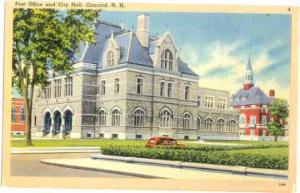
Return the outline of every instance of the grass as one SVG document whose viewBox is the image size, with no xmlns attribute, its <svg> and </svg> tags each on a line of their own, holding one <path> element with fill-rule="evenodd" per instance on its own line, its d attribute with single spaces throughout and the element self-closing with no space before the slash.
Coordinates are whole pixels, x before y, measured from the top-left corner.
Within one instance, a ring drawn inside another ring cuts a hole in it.
<svg viewBox="0 0 300 193">
<path fill-rule="evenodd" d="M 258 149 L 254 149 L 236 150 L 228 150 L 224 152 L 232 154 L 239 153 L 243 153 L 251 155 L 256 155 L 256 154 L 268 156 L 283 156 L 288 157 L 288 147 L 283 147 L 279 148 L 270 148 Z"/>
<path fill-rule="evenodd" d="M 58 147 L 79 146 L 95 146 L 100 147 L 104 145 L 131 145 L 144 146 L 146 142 L 147 141 L 141 140 L 120 140 L 100 139 L 69 139 L 59 140 L 61 139 L 53 140 L 47 140 L 41 139 L 43 140 L 32 140 L 33 146 L 26 146 L 25 144 L 25 140 L 11 140 L 11 147 L 25 148 L 28 147 Z"/>
<path fill-rule="evenodd" d="M 288 142 L 284 141 L 276 141 L 278 142 L 272 141 L 253 141 L 247 140 L 249 141 L 245 140 L 227 140 L 229 141 L 221 140 L 206 140 L 206 142 L 215 143 L 223 143 L 234 144 L 247 145 L 264 144 L 288 144 Z"/>
</svg>

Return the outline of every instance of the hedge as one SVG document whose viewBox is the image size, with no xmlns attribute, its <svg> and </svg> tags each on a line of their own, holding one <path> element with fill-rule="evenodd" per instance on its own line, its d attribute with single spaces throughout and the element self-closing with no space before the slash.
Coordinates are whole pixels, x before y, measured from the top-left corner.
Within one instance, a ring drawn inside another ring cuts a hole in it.
<svg viewBox="0 0 300 193">
<path fill-rule="evenodd" d="M 268 156 L 257 154 L 233 153 L 228 153 L 225 151 L 200 151 L 179 149 L 163 148 L 151 148 L 128 146 L 105 146 L 101 148 L 103 154 L 108 155 L 113 155 L 131 157 L 136 157 L 153 159 L 174 160 L 188 162 L 194 162 L 203 163 L 224 165 L 235 166 L 242 166 L 258 168 L 281 169 L 288 169 L 288 156 Z"/>
</svg>

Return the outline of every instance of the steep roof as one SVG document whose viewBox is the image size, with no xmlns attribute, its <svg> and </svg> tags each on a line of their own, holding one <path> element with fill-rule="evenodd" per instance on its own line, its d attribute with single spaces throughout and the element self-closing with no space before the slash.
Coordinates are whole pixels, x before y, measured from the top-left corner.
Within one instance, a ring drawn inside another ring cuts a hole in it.
<svg viewBox="0 0 300 193">
<path fill-rule="evenodd" d="M 256 105 L 254 104 L 268 105 L 272 100 L 270 97 L 266 96 L 262 90 L 258 87 L 251 87 L 251 88 L 247 90 L 241 89 L 235 94 L 232 97 L 231 106 L 248 105 Z"/>
<path fill-rule="evenodd" d="M 121 55 L 119 63 L 129 63 L 153 67 L 153 63 L 150 55 L 154 53 L 154 48 L 158 42 L 156 37 L 154 40 L 152 36 L 149 40 L 149 46 L 145 48 L 140 43 L 135 33 L 130 31 L 127 31 L 121 28 L 121 26 L 110 23 L 103 21 L 98 21 L 95 26 L 96 28 L 96 33 L 95 37 L 96 41 L 95 43 L 89 45 L 81 44 L 75 57 L 76 62 L 84 62 L 96 64 L 98 68 L 102 68 L 103 60 L 103 55 L 105 50 L 112 33 L 120 49 Z M 179 72 L 196 76 L 199 76 L 189 68 L 187 64 L 183 62 L 180 58 L 177 59 Z"/>
</svg>

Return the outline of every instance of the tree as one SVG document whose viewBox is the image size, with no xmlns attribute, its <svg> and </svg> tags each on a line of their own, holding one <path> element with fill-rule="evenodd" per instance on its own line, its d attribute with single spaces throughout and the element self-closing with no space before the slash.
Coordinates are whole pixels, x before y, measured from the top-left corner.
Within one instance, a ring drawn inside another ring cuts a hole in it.
<svg viewBox="0 0 300 193">
<path fill-rule="evenodd" d="M 278 137 L 278 136 L 282 136 L 284 134 L 284 130 L 283 130 L 286 118 L 288 117 L 289 113 L 289 106 L 287 100 L 283 99 L 275 99 L 270 103 L 269 110 L 269 114 L 271 118 L 272 116 L 272 121 L 269 122 L 268 127 L 269 130 L 271 134 L 275 136 L 275 141 L 277 141 Z"/>
<path fill-rule="evenodd" d="M 57 72 L 69 75 L 73 70 L 72 65 L 75 59 L 74 56 L 81 42 L 94 42 L 94 36 L 95 30 L 93 26 L 98 16 L 99 12 L 95 10 L 68 10 L 64 11 L 51 9 L 17 9 L 14 11 L 13 42 L 13 60 L 12 64 L 13 72 L 13 86 L 17 88 L 24 99 L 24 104 L 26 116 L 25 125 L 26 145 L 32 145 L 31 138 L 31 125 L 32 105 L 34 90 L 37 86 L 44 88 L 47 84 L 48 75 L 47 70 L 50 68 Z"/>
</svg>

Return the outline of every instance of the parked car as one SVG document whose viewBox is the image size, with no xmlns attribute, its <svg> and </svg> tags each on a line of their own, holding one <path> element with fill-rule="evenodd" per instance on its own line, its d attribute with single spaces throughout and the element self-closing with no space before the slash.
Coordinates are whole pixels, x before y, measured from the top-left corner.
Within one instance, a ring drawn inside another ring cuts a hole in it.
<svg viewBox="0 0 300 193">
<path fill-rule="evenodd" d="M 176 139 L 169 137 L 163 136 L 159 136 L 157 137 L 153 137 L 148 140 L 145 146 L 146 147 L 152 148 L 153 147 L 160 146 L 164 146 L 168 147 L 172 146 L 173 148 L 173 146 L 178 147 L 184 147 L 184 144 L 179 144 Z"/>
</svg>

